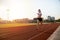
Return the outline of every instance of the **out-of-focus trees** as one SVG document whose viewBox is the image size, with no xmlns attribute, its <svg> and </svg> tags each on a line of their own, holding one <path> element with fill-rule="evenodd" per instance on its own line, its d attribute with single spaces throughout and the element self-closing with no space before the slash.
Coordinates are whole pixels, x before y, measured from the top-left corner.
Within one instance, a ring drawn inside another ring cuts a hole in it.
<svg viewBox="0 0 60 40">
<path fill-rule="evenodd" d="M 60 22 L 60 19 L 57 19 L 56 22 Z"/>
<path fill-rule="evenodd" d="M 0 18 L 0 23 L 2 23 L 2 18 Z"/>
<path fill-rule="evenodd" d="M 24 18 L 22 19 L 16 19 L 11 22 L 15 23 L 29 23 L 29 19 L 28 18 Z"/>
</svg>

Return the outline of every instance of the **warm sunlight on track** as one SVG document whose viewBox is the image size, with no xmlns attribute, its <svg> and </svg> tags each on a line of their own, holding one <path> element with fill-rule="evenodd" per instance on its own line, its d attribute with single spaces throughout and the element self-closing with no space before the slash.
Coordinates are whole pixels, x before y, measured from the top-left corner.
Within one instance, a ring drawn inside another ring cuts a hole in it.
<svg viewBox="0 0 60 40">
<path fill-rule="evenodd" d="M 21 26 L 19 27 L 24 26 L 35 25 L 37 24 L 35 23 L 11 23 L 9 24 L 0 24 L 0 28 L 4 28 L 13 27 Z"/>
</svg>

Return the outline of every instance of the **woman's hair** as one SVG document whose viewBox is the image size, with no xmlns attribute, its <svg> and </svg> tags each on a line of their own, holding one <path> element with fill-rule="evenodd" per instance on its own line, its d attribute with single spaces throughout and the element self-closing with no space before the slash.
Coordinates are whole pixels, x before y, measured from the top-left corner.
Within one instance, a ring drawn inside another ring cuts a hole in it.
<svg viewBox="0 0 60 40">
<path fill-rule="evenodd" d="M 39 10 L 38 8 L 38 12 L 41 12 L 40 8 Z"/>
</svg>

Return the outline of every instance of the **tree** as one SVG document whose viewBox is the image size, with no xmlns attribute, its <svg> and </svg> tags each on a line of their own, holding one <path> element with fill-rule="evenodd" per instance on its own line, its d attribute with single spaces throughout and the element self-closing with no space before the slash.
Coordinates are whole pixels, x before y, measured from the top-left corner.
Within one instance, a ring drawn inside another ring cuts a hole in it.
<svg viewBox="0 0 60 40">
<path fill-rule="evenodd" d="M 60 19 L 57 19 L 56 22 L 60 22 Z"/>
</svg>

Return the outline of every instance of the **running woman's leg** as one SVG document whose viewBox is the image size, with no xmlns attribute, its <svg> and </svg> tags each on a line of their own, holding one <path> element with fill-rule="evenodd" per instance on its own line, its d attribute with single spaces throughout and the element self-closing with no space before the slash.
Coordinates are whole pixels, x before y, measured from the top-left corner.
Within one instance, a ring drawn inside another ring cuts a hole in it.
<svg viewBox="0 0 60 40">
<path fill-rule="evenodd" d="M 37 20 L 37 29 L 39 29 L 39 20 Z"/>
</svg>

